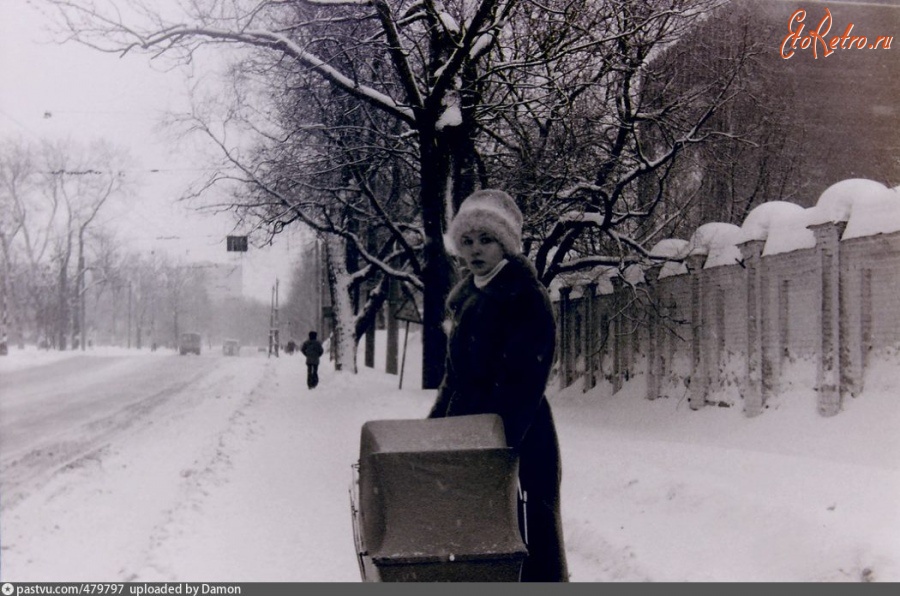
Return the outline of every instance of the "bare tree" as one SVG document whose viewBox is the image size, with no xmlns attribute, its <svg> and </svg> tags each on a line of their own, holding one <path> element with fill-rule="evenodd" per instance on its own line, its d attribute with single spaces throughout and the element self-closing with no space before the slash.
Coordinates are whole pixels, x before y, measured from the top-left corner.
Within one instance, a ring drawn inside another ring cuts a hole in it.
<svg viewBox="0 0 900 596">
<path fill-rule="evenodd" d="M 755 52 L 752 39 L 736 36 L 732 51 L 719 54 L 683 42 L 726 3 L 716 0 L 636 0 L 628 2 L 571 2 L 555 4 L 550 12 L 533 7 L 509 22 L 514 31 L 490 58 L 475 87 L 481 97 L 474 110 L 483 112 L 478 147 L 485 164 L 486 183 L 511 189 L 525 208 L 529 234 L 525 242 L 544 284 L 550 284 L 558 275 L 601 265 L 623 268 L 649 258 L 649 249 L 683 212 L 687 201 L 670 193 L 673 168 L 687 148 L 738 135 L 732 130 L 711 126 L 717 114 L 742 93 L 740 83 Z M 673 66 L 688 61 L 701 76 L 693 76 Z"/>
<path fill-rule="evenodd" d="M 154 53 L 167 53 L 188 61 L 201 46 L 212 44 L 235 44 L 269 50 L 271 63 L 287 60 L 311 72 L 345 95 L 386 114 L 418 137 L 419 205 L 425 239 L 421 283 L 424 293 L 424 387 L 436 387 L 442 375 L 445 340 L 440 324 L 443 317 L 444 300 L 450 286 L 452 268 L 441 241 L 447 215 L 473 187 L 474 144 L 466 133 L 475 123 L 458 120 L 462 70 L 471 70 L 490 50 L 519 2 L 495 0 L 442 3 L 375 0 L 371 2 L 282 2 L 192 3 L 185 13 L 172 20 L 140 2 L 128 3 L 129 11 L 62 0 L 46 0 L 58 10 L 61 20 L 73 39 L 107 52 L 124 53 L 143 50 Z M 383 58 L 380 69 L 371 69 L 372 55 Z"/>
<path fill-rule="evenodd" d="M 392 272 L 421 287 L 424 294 L 423 387 L 436 387 L 442 375 L 445 340 L 441 326 L 445 298 L 453 278 L 453 268 L 441 242 L 447 219 L 471 190 L 484 184 L 501 184 L 515 193 L 529 218 L 529 246 L 545 284 L 561 273 L 598 264 L 625 264 L 647 258 L 645 243 L 658 236 L 664 225 L 646 226 L 667 199 L 666 179 L 685 147 L 732 133 L 707 128 L 714 115 L 737 95 L 736 83 L 749 56 L 738 51 L 708 66 L 719 75 L 667 97 L 671 48 L 725 0 L 554 0 L 543 3 L 526 0 L 372 1 L 193 2 L 179 15 L 166 15 L 139 1 L 125 3 L 128 11 L 64 0 L 43 0 L 56 9 L 71 38 L 100 50 L 121 54 L 142 51 L 188 61 L 205 46 L 222 45 L 255 49 L 256 69 L 295 73 L 275 95 L 289 102 L 294 82 L 318 86 L 319 98 L 329 89 L 332 101 L 351 109 L 378 112 L 400 139 L 413 139 L 409 155 L 394 154 L 397 160 L 409 159 L 415 177 L 421 244 L 414 247 L 406 233 L 391 235 L 400 250 L 403 238 L 422 254 Z M 343 244 L 359 231 L 350 225 L 371 216 L 352 213 L 365 205 L 367 176 L 354 174 L 345 160 L 328 180 L 330 216 L 338 205 L 345 220 L 331 219 Z M 272 183 L 288 176 L 261 177 L 255 166 L 266 163 L 236 159 L 263 184 L 268 199 L 283 193 L 267 207 L 320 199 L 312 189 L 284 188 Z M 365 239 L 350 246 L 361 255 L 373 255 Z M 369 195 L 382 200 L 391 193 L 382 185 Z M 276 127 L 286 142 L 297 130 Z M 379 261 L 373 258 L 358 270 L 346 268 L 350 276 Z M 318 124 L 335 125 L 334 117 L 318 118 Z M 370 117 L 360 130 L 372 131 L 375 120 Z"/>
<path fill-rule="evenodd" d="M 59 199 L 56 194 L 46 192 L 41 183 L 41 156 L 39 147 L 17 139 L 5 143 L 0 158 L 0 176 L 2 176 L 4 209 L 4 263 L 10 267 L 7 283 L 9 296 L 19 298 L 12 303 L 15 318 L 22 327 L 19 331 L 20 336 L 24 335 L 26 327 L 33 326 L 42 340 L 49 342 L 51 324 L 54 319 L 50 302 L 53 284 L 49 258 L 56 232 L 55 224 L 59 208 Z M 12 271 L 14 262 L 20 263 L 15 276 Z"/>
<path fill-rule="evenodd" d="M 44 150 L 44 170 L 42 174 L 44 192 L 53 198 L 52 202 L 59 205 L 58 232 L 54 249 L 54 259 L 58 273 L 57 296 L 57 319 L 56 336 L 59 349 L 66 349 L 66 333 L 71 332 L 73 345 L 77 337 L 84 346 L 83 302 L 86 270 L 85 247 L 88 231 L 98 224 L 98 216 L 104 206 L 114 197 L 123 198 L 127 196 L 128 186 L 123 170 L 128 161 L 127 153 L 102 141 L 97 141 L 86 147 L 79 147 L 69 142 L 46 144 Z M 74 273 L 70 270 L 74 259 L 75 263 Z"/>
<path fill-rule="evenodd" d="M 23 258 L 14 245 L 18 237 L 27 237 L 26 216 L 22 197 L 29 192 L 29 185 L 33 183 L 34 166 L 31 152 L 20 142 L 5 141 L 0 146 L 0 250 L 2 250 L 2 281 L 0 281 L 0 298 L 3 310 L 0 325 L 0 341 L 6 341 L 10 333 L 11 320 L 19 342 L 23 341 L 22 319 L 25 315 L 23 302 L 24 290 L 22 286 L 28 282 L 24 275 Z"/>
<path fill-rule="evenodd" d="M 214 128 L 205 114 L 195 113 L 185 122 L 217 143 L 231 168 L 213 173 L 199 185 L 198 195 L 217 184 L 242 183 L 228 202 L 207 207 L 234 211 L 242 227 L 261 231 L 265 241 L 270 241 L 287 225 L 300 221 L 323 239 L 323 251 L 333 268 L 328 277 L 335 314 L 331 331 L 337 366 L 340 370 L 355 370 L 356 344 L 372 323 L 387 296 L 388 279 L 398 279 L 421 292 L 423 234 L 417 200 L 417 179 L 413 165 L 416 147 L 389 118 L 336 94 L 332 88 L 310 79 L 308 73 L 265 69 L 259 82 L 247 81 L 247 74 L 261 70 L 250 61 L 241 66 L 229 117 L 245 130 L 254 130 L 258 143 L 249 154 L 227 147 L 221 125 Z M 259 121 L 258 112 L 245 97 L 253 85 L 270 90 L 277 81 L 292 80 L 290 93 L 268 93 L 275 115 L 275 133 L 269 133 L 271 116 Z"/>
<path fill-rule="evenodd" d="M 109 257 L 103 253 L 116 251 L 114 239 L 103 231 L 99 213 L 110 200 L 127 196 L 127 186 L 121 173 L 128 160 L 126 153 L 101 141 L 82 147 L 68 141 L 34 144 L 13 138 L 0 148 L 0 199 L 4 203 L 0 221 L 0 240 L 3 248 L 4 284 L 7 288 L 20 342 L 24 342 L 26 333 L 32 333 L 38 342 L 64 349 L 70 336 L 84 336 L 85 298 L 88 290 L 87 275 L 90 270 L 93 284 L 103 283 L 110 272 L 100 261 Z"/>
<path fill-rule="evenodd" d="M 804 130 L 801 118 L 796 106 L 800 103 L 794 89 L 783 84 L 785 64 L 779 56 L 752 47 L 746 40 L 762 39 L 777 25 L 761 14 L 753 3 L 741 2 L 729 6 L 729 10 L 717 13 L 680 42 L 692 53 L 684 52 L 670 60 L 674 71 L 687 73 L 676 82 L 684 87 L 699 79 L 708 79 L 711 74 L 693 65 L 707 56 L 730 56 L 749 47 L 747 73 L 738 84 L 741 92 L 728 104 L 721 107 L 710 121 L 710 128 L 722 133 L 712 142 L 686 148 L 684 159 L 673 169 L 685 182 L 669 188 L 686 195 L 696 193 L 697 198 L 691 209 L 686 209 L 680 222 L 673 222 L 669 235 L 688 237 L 698 225 L 708 222 L 724 222 L 740 225 L 753 207 L 770 200 L 789 200 L 801 202 L 811 138 Z"/>
</svg>

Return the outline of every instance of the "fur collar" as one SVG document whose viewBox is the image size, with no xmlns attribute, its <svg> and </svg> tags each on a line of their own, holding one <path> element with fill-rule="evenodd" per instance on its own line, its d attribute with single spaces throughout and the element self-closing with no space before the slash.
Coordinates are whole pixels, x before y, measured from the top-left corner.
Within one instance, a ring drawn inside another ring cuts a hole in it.
<svg viewBox="0 0 900 596">
<path fill-rule="evenodd" d="M 520 254 L 508 258 L 508 262 L 490 283 L 482 288 L 477 288 L 474 283 L 474 275 L 470 272 L 455 286 L 448 297 L 447 304 L 450 309 L 455 311 L 472 293 L 481 292 L 487 295 L 502 299 L 513 297 L 525 289 L 539 285 L 536 276 L 536 270 L 531 262 Z"/>
</svg>

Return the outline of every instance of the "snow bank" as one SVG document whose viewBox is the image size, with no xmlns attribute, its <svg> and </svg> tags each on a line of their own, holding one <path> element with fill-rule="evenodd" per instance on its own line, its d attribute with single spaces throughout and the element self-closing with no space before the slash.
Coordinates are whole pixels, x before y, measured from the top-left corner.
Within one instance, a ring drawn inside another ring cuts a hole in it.
<svg viewBox="0 0 900 596">
<path fill-rule="evenodd" d="M 152 356 L 171 356 L 174 350 L 162 349 L 152 352 L 148 349 L 139 350 L 113 346 L 101 346 L 88 349 L 84 351 L 78 350 L 42 350 L 30 344 L 21 349 L 12 344 L 6 356 L 0 356 L 0 374 L 47 364 L 80 356 L 89 356 L 104 357 L 141 355 Z"/>
</svg>

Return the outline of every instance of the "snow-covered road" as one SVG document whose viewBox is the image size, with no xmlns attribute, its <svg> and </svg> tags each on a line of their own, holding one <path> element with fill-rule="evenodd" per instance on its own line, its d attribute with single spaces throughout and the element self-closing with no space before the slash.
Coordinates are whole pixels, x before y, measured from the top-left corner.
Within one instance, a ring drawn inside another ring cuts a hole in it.
<svg viewBox="0 0 900 596">
<path fill-rule="evenodd" d="M 358 581 L 347 494 L 357 443 L 351 440 L 366 419 L 382 414 L 366 413 L 365 396 L 335 404 L 338 388 L 332 380 L 328 389 L 312 392 L 306 390 L 300 358 L 271 358 L 252 352 L 235 359 L 212 354 L 201 356 L 76 357 L 5 374 L 0 409 L 3 431 L 0 453 L 0 574 L 4 580 L 58 580 L 179 581 L 215 577 L 223 581 Z M 402 417 L 409 416 L 410 402 L 392 411 Z M 389 407 L 382 399 L 374 399 L 370 405 Z M 356 428 L 346 427 L 349 416 Z M 248 562 L 248 552 L 259 556 Z"/>
<path fill-rule="evenodd" d="M 134 356 L 97 358 L 82 354 L 42 366 L 9 372 L 3 376 L 4 387 L 0 404 L 0 489 L 2 493 L 2 506 L 9 507 L 49 477 L 84 458 L 95 457 L 97 451 L 128 439 L 125 435 L 132 427 L 146 423 L 155 410 L 174 399 L 180 407 L 189 406 L 192 396 L 203 392 L 200 388 L 203 383 L 227 383 L 229 375 L 216 374 L 218 360 L 213 359 L 153 358 Z"/>
</svg>

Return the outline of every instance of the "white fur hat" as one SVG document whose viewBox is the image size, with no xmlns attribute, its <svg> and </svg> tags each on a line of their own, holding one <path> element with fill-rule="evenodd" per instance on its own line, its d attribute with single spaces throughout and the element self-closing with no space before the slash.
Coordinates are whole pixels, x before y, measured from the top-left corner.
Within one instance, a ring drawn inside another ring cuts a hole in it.
<svg viewBox="0 0 900 596">
<path fill-rule="evenodd" d="M 494 189 L 484 189 L 473 192 L 463 202 L 448 229 L 445 241 L 448 251 L 458 256 L 461 236 L 466 232 L 481 231 L 491 234 L 501 245 L 507 255 L 514 255 L 521 252 L 521 243 L 523 216 L 512 197 L 503 191 Z"/>
</svg>

